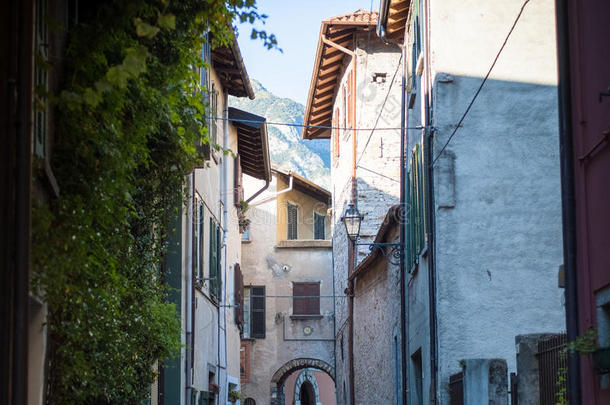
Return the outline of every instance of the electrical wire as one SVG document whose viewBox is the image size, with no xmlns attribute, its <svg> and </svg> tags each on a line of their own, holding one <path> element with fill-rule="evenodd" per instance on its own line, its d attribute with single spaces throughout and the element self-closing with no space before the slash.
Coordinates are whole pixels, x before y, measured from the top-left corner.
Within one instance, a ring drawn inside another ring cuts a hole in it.
<svg viewBox="0 0 610 405">
<path fill-rule="evenodd" d="M 402 60 L 402 51 L 396 68 L 394 73 L 387 92 L 382 105 L 381 106 L 380 110 L 375 122 L 374 127 L 370 129 L 371 132 L 368 137 L 364 147 L 356 163 L 357 167 L 365 152 L 375 131 L 378 130 L 385 130 L 377 127 L 377 125 L 380 119 L 387 101 L 391 92 L 392 87 L 394 83 L 397 73 L 401 66 Z M 394 130 L 399 130 L 402 128 L 398 127 L 399 128 L 391 128 Z M 417 129 L 415 128 L 408 128 L 411 129 Z"/>
<path fill-rule="evenodd" d="M 505 39 L 494 60 L 492 64 L 472 99 L 461 118 L 446 142 L 431 164 L 433 166 L 442 154 L 454 136 L 457 132 L 478 96 L 491 73 L 504 48 L 507 43 L 523 12 L 525 7 L 529 2 L 531 0 L 525 0 L 514 22 Z"/>
<path fill-rule="evenodd" d="M 327 129 L 334 130 L 332 129 L 343 130 L 353 130 L 352 128 L 342 127 L 325 126 L 317 125 L 308 125 L 291 123 L 281 122 L 271 122 L 256 120 L 238 119 L 234 118 L 214 117 L 209 117 L 209 119 L 223 121 L 237 122 L 238 123 L 263 124 L 275 126 L 282 126 L 297 127 L 306 128 Z M 382 130 L 386 131 L 393 130 L 400 130 L 400 127 L 387 127 L 383 128 L 357 128 L 354 130 L 361 131 L 370 131 L 375 130 L 379 131 Z M 406 129 L 423 129 L 423 127 L 419 126 L 417 127 L 411 127 Z"/>
</svg>

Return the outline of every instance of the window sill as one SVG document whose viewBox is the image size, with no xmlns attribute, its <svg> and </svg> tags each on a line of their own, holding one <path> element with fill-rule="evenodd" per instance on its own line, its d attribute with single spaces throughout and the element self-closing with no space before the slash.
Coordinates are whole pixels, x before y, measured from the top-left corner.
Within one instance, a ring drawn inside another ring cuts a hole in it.
<svg viewBox="0 0 610 405">
<path fill-rule="evenodd" d="M 241 240 L 241 243 L 244 244 L 249 244 L 253 241 L 249 240 Z"/>
<path fill-rule="evenodd" d="M 295 320 L 309 320 L 322 319 L 323 317 L 323 315 L 319 314 L 317 315 L 292 315 L 291 314 L 290 319 Z"/>
<path fill-rule="evenodd" d="M 332 240 L 324 240 L 304 239 L 300 240 L 282 240 L 277 243 L 276 248 L 311 248 L 328 249 L 332 248 Z"/>
</svg>

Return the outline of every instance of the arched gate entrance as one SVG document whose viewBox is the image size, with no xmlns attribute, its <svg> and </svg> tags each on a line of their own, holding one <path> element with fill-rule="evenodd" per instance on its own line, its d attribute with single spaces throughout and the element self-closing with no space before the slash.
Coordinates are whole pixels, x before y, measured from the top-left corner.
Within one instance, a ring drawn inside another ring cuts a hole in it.
<svg viewBox="0 0 610 405">
<path fill-rule="evenodd" d="M 270 405 L 285 405 L 284 390 L 284 384 L 287 377 L 293 372 L 297 370 L 312 368 L 322 371 L 329 375 L 334 382 L 334 371 L 329 364 L 321 360 L 309 358 L 298 358 L 290 361 L 286 363 L 275 372 L 271 380 L 271 385 L 270 389 L 271 397 Z M 313 394 L 314 396 L 313 401 L 316 401 L 315 394 L 316 390 L 306 373 L 303 373 L 298 377 L 301 378 L 300 385 L 297 384 L 299 391 L 296 391 L 298 396 L 303 391 L 310 401 Z M 311 384 L 310 388 L 305 384 Z M 301 405 L 310 405 L 303 403 Z"/>
</svg>

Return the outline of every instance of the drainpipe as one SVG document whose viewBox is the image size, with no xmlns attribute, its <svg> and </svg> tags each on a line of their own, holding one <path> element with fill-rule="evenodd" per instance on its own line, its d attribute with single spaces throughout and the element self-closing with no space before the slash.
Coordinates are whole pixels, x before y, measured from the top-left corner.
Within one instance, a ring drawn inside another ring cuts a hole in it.
<svg viewBox="0 0 610 405">
<path fill-rule="evenodd" d="M 279 195 L 292 191 L 293 187 L 293 176 L 291 171 L 289 174 L 289 185 L 288 187 L 265 198 L 252 204 L 250 204 L 250 207 L 252 207 L 260 205 L 272 200 L 276 199 L 278 195 Z M 254 195 L 248 200 L 248 201 L 256 196 L 258 193 Z M 267 184 L 269 183 L 268 181 Z"/>
<path fill-rule="evenodd" d="M 353 321 L 354 313 L 354 280 L 350 278 L 348 281 L 348 287 L 346 292 L 349 298 L 348 302 L 349 320 L 349 337 L 348 341 L 349 361 L 349 365 L 350 399 L 350 405 L 355 405 L 355 388 L 354 365 L 354 319 Z M 356 255 L 356 242 L 351 240 L 351 245 L 350 254 L 348 258 L 350 264 L 349 273 L 351 275 L 355 269 Z"/>
<path fill-rule="evenodd" d="M 407 368 L 407 342 L 408 338 L 407 333 L 407 304 L 406 294 L 407 294 L 405 269 L 406 239 L 406 215 L 407 209 L 406 204 L 406 150 L 408 146 L 407 138 L 406 89 L 406 64 L 405 45 L 399 42 L 391 40 L 386 37 L 385 26 L 386 20 L 383 24 L 379 24 L 377 28 L 377 33 L 384 42 L 393 44 L 399 46 L 402 54 L 401 103 L 400 132 L 400 204 L 401 210 L 400 231 L 399 242 L 402 249 L 400 256 L 399 267 L 401 288 L 400 289 L 401 299 L 400 316 L 401 350 L 401 404 L 406 405 L 408 388 L 407 383 L 408 379 Z M 382 1 L 380 7 L 384 15 L 379 17 L 387 20 L 387 16 L 389 5 L 389 1 Z"/>
<path fill-rule="evenodd" d="M 428 244 L 428 272 L 429 294 L 430 340 L 431 391 L 432 395 L 430 402 L 434 404 L 438 403 L 438 352 L 436 294 L 435 233 L 435 214 L 434 183 L 434 168 L 432 164 L 434 156 L 433 152 L 434 140 L 434 129 L 430 130 L 432 117 L 431 110 L 431 102 L 430 93 L 431 89 L 430 50 L 429 27 L 428 21 L 430 13 L 428 1 L 424 1 L 424 28 L 423 32 L 424 36 L 424 71 L 426 82 L 426 90 L 424 94 L 424 105 L 425 111 L 424 134 L 427 165 L 426 163 L 428 178 L 427 191 L 428 203 L 426 206 L 428 225 L 429 223 Z"/>
<path fill-rule="evenodd" d="M 227 265 L 228 259 L 227 255 L 228 225 L 228 195 L 229 191 L 228 182 L 228 164 L 227 156 L 224 156 L 222 162 L 222 183 L 223 219 L 223 237 L 222 246 L 224 250 L 223 277 L 223 320 L 224 360 L 225 358 L 224 371 L 224 382 L 223 387 L 225 399 L 220 399 L 225 402 L 228 391 L 227 346 L 226 311 L 227 305 Z M 228 101 L 228 94 L 225 90 L 223 99 L 224 107 L 223 115 L 225 119 L 223 121 L 223 147 L 227 149 L 229 141 Z"/>
<path fill-rule="evenodd" d="M 571 96 L 571 78 L 569 40 L 568 0 L 556 0 L 557 42 L 559 83 L 558 88 L 559 110 L 559 137 L 561 166 L 563 229 L 564 270 L 566 282 L 565 293 L 567 340 L 573 342 L 579 335 L 579 325 L 577 288 L 576 225 L 575 192 L 572 113 Z M 580 360 L 578 354 L 573 351 L 568 351 L 568 398 L 570 404 L 579 405 L 581 401 L 580 370 Z"/>
</svg>

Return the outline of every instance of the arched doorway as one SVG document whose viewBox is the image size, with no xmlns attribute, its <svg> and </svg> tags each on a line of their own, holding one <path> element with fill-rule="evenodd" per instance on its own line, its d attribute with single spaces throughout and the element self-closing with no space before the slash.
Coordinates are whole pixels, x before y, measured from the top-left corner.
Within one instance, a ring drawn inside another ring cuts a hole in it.
<svg viewBox="0 0 610 405">
<path fill-rule="evenodd" d="M 319 392 L 317 380 L 311 371 L 306 369 L 299 373 L 295 384 L 294 395 L 294 405 L 317 405 L 319 402 Z"/>
<path fill-rule="evenodd" d="M 297 370 L 310 369 L 321 371 L 328 375 L 334 384 L 334 371 L 330 365 L 322 360 L 307 358 L 298 358 L 290 361 L 286 363 L 275 372 L 271 380 L 271 398 L 270 405 L 286 405 L 284 394 L 284 384 L 287 377 Z M 305 386 L 303 394 L 313 401 L 309 403 L 302 403 L 302 405 L 316 404 L 318 400 L 316 396 L 317 386 L 312 383 L 312 379 L 315 383 L 315 378 L 312 378 L 310 370 L 304 370 L 299 376 L 301 379 L 298 391 L 295 384 L 295 393 L 300 396 L 304 383 Z M 290 403 L 293 403 L 293 398 L 290 398 Z M 295 396 L 295 405 L 296 403 L 296 395 Z"/>
</svg>

